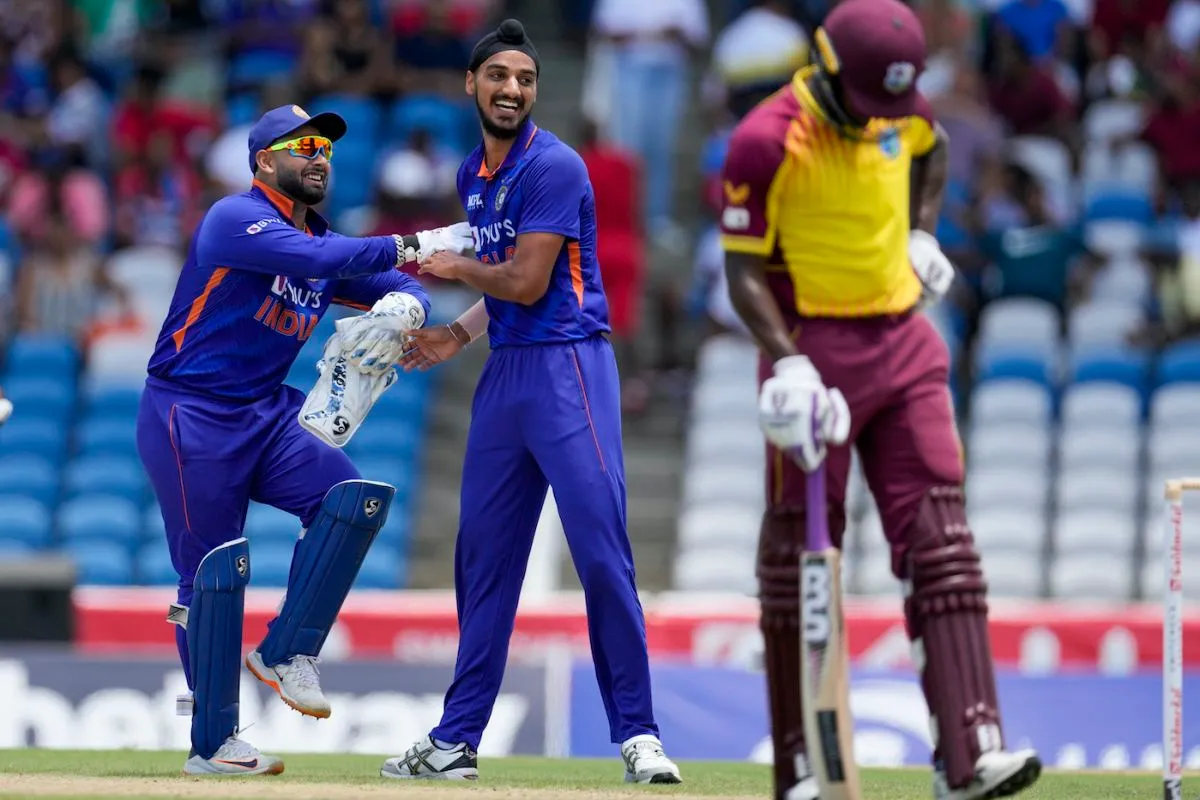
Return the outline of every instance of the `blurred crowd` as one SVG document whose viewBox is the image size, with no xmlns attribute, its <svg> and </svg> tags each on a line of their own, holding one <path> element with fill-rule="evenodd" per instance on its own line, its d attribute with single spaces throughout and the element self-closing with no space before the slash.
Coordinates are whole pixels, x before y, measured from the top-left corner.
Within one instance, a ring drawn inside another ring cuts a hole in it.
<svg viewBox="0 0 1200 800">
<path fill-rule="evenodd" d="M 338 110 L 350 119 L 351 135 L 340 144 L 331 195 L 322 209 L 348 234 L 429 228 L 462 218 L 453 187 L 456 165 L 478 136 L 474 110 L 462 92 L 462 73 L 472 42 L 502 14 L 558 8 L 560 18 L 537 23 L 563 35 L 542 49 L 587 60 L 577 126 L 562 130 L 562 111 L 551 114 L 557 133 L 581 148 L 597 195 L 600 257 L 627 380 L 627 409 L 643 407 L 650 388 L 633 354 L 639 337 L 662 344 L 656 367 L 677 366 L 676 338 L 689 321 L 706 333 L 741 328 L 727 301 L 715 221 L 725 140 L 738 119 L 809 60 L 811 35 L 834 0 L 578 0 L 553 4 L 495 0 L 50 0 L 0 3 L 0 87 L 0 298 L 8 330 L 67 334 L 83 344 L 108 331 L 158 325 L 161 304 L 147 309 L 135 286 L 109 268 L 115 255 L 138 249 L 172 254 L 175 269 L 195 225 L 213 199 L 247 187 L 245 144 L 248 127 L 263 109 L 286 103 Z M 1093 212 L 1087 189 L 1120 172 L 1127 184 L 1144 182 L 1144 205 L 1118 204 L 1118 211 L 1150 226 L 1138 247 L 1158 290 L 1138 338 L 1159 344 L 1200 328 L 1200 0 L 911 0 L 925 25 L 931 58 L 920 85 L 951 137 L 951 183 L 939 236 L 964 274 L 952 303 L 970 328 L 985 302 L 1004 295 L 1030 294 L 1064 307 L 1086 295 L 1099 263 L 1083 227 Z M 650 287 L 650 267 L 674 260 L 694 263 L 688 305 Z M 662 323 L 653 336 L 642 337 L 643 318 Z"/>
<path fill-rule="evenodd" d="M 488 0 L 47 0 L 0 3 L 0 302 L 3 306 L 0 342 L 15 331 L 69 336 L 83 346 L 110 331 L 157 329 L 169 291 L 145 298 L 144 271 L 122 276 L 118 264 L 147 260 L 124 258 L 133 252 L 155 254 L 163 272 L 177 271 L 191 235 L 204 210 L 220 196 L 248 189 L 247 130 L 262 110 L 286 103 L 334 107 L 351 117 L 352 134 L 337 155 L 346 179 L 335 185 L 323 210 L 348 232 L 408 230 L 445 224 L 460 217 L 453 191 L 458 157 L 473 144 L 475 117 L 462 92 L 462 72 L 472 44 L 497 8 Z"/>
<path fill-rule="evenodd" d="M 1200 331 L 1200 131 L 1200 0 L 911 0 L 925 28 L 931 58 L 919 84 L 951 138 L 950 184 L 938 238 L 962 271 L 953 305 L 969 332 L 986 302 L 1004 296 L 1031 296 L 1048 300 L 1064 311 L 1088 297 L 1111 242 L 1091 242 L 1086 223 L 1101 219 L 1137 223 L 1137 240 L 1132 252 L 1151 284 L 1143 326 L 1130 334 L 1132 343 L 1163 344 Z M 715 36 L 709 65 L 711 90 L 705 94 L 715 124 L 700 167 L 706 176 L 704 200 L 713 223 L 720 196 L 719 171 L 728 132 L 752 104 L 783 83 L 807 59 L 812 30 L 827 11 L 820 1 L 755 0 L 732 4 L 731 19 Z M 697 244 L 693 309 L 711 332 L 741 328 L 724 295 L 721 252 L 712 223 Z"/>
</svg>

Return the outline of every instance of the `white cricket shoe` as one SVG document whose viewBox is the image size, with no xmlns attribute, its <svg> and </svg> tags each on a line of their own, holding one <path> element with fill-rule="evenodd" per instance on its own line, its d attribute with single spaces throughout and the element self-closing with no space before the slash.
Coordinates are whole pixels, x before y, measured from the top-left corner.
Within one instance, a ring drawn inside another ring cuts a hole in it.
<svg viewBox="0 0 1200 800">
<path fill-rule="evenodd" d="M 627 739 L 621 746 L 621 753 L 625 766 L 625 782 L 644 784 L 682 784 L 679 768 L 665 755 L 662 744 L 658 738 L 648 733 Z"/>
<path fill-rule="evenodd" d="M 976 774 L 969 785 L 959 789 L 949 789 L 944 771 L 935 769 L 933 784 L 934 800 L 990 800 L 1012 796 L 1032 786 L 1041 775 L 1042 765 L 1036 752 L 1030 748 L 1014 752 L 998 751 L 983 753 L 976 763 Z"/>
<path fill-rule="evenodd" d="M 185 775 L 239 776 L 256 775 L 278 775 L 284 771 L 284 762 L 276 757 L 263 754 L 253 746 L 231 735 L 214 754 L 212 758 L 206 759 L 193 754 L 185 762 L 183 769 Z"/>
<path fill-rule="evenodd" d="M 247 668 L 255 677 L 275 690 L 287 705 L 304 715 L 319 718 L 328 718 L 331 713 L 331 707 L 320 686 L 317 667 L 318 659 L 308 655 L 299 655 L 272 667 L 265 664 L 260 653 L 255 649 L 247 655 L 245 661 Z"/>
<path fill-rule="evenodd" d="M 407 750 L 403 756 L 387 759 L 380 770 L 381 777 L 395 779 L 478 780 L 478 761 L 476 752 L 463 742 L 450 749 L 438 748 L 427 735 Z"/>
<path fill-rule="evenodd" d="M 801 780 L 785 793 L 785 800 L 819 800 L 819 786 L 818 779 L 814 776 L 810 776 Z"/>
</svg>

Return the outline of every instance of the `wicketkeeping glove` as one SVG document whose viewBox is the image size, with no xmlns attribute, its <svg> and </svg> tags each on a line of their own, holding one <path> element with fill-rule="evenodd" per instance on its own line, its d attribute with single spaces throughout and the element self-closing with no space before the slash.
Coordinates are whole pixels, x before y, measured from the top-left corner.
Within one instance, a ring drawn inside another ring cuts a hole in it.
<svg viewBox="0 0 1200 800">
<path fill-rule="evenodd" d="M 0 398 L 0 426 L 2 426 L 9 418 L 12 414 L 14 406 L 11 401 L 6 398 Z"/>
<path fill-rule="evenodd" d="M 415 259 L 419 262 L 438 252 L 451 252 L 457 254 L 462 254 L 474 248 L 474 238 L 471 227 L 468 222 L 460 222 L 445 227 L 424 231 L 419 231 L 415 235 L 420 245 Z"/>
<path fill-rule="evenodd" d="M 817 371 L 806 356 L 792 356 L 778 360 L 774 366 L 774 376 L 764 382 L 759 399 L 759 421 L 766 438 L 776 447 L 786 452 L 807 472 L 813 472 L 827 456 L 827 445 L 842 445 L 848 440 L 851 420 L 848 405 L 838 389 L 826 389 Z"/>
<path fill-rule="evenodd" d="M 949 260 L 941 250 L 938 241 L 934 236 L 923 230 L 911 230 L 909 236 L 909 256 L 912 267 L 922 285 L 923 290 L 919 308 L 926 308 L 939 302 L 949 290 L 955 277 L 955 269 Z"/>
<path fill-rule="evenodd" d="M 354 368 L 342 353 L 343 347 L 340 334 L 336 332 L 327 341 L 321 361 L 317 365 L 320 376 L 298 413 L 298 424 L 332 446 L 341 448 L 351 439 L 377 400 L 398 378 L 397 371 L 389 369 L 385 374 L 374 376 L 366 375 Z"/>
<path fill-rule="evenodd" d="M 408 293 L 392 292 L 377 301 L 370 311 L 360 315 L 338 320 L 334 326 L 341 337 L 343 354 L 355 368 L 367 375 L 380 376 L 392 370 L 407 348 L 408 339 L 407 332 L 422 327 L 425 322 L 425 310 L 419 300 Z"/>
</svg>

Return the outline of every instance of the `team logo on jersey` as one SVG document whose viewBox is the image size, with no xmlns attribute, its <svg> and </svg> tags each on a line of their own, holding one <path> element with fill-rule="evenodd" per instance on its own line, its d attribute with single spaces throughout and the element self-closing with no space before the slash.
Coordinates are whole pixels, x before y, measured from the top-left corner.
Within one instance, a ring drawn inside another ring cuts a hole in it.
<svg viewBox="0 0 1200 800">
<path fill-rule="evenodd" d="M 746 183 L 736 186 L 730 181 L 724 181 L 723 186 L 723 191 L 730 205 L 737 206 L 744 206 L 749 198 L 751 190 L 749 184 Z"/>
<path fill-rule="evenodd" d="M 880 135 L 879 140 L 879 145 L 882 153 L 889 159 L 896 159 L 900 154 L 901 150 L 899 133 L 896 128 L 889 128 Z"/>
<path fill-rule="evenodd" d="M 899 95 L 908 91 L 912 86 L 916 76 L 915 66 L 909 62 L 895 62 L 888 66 L 884 80 L 884 88 L 892 94 Z"/>
<path fill-rule="evenodd" d="M 496 212 L 500 212 L 507 197 L 508 189 L 507 185 L 502 184 L 498 190 L 494 206 Z"/>
</svg>

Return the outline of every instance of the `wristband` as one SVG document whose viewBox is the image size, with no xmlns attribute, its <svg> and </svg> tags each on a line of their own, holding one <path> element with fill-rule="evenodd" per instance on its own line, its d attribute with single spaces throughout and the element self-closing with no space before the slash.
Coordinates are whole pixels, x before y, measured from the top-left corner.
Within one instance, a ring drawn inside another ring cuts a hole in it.
<svg viewBox="0 0 1200 800">
<path fill-rule="evenodd" d="M 395 243 L 397 252 L 397 258 L 396 267 L 399 268 L 409 262 L 418 260 L 420 253 L 420 245 L 418 237 L 414 235 L 407 235 L 393 234 L 392 237 Z"/>
</svg>

